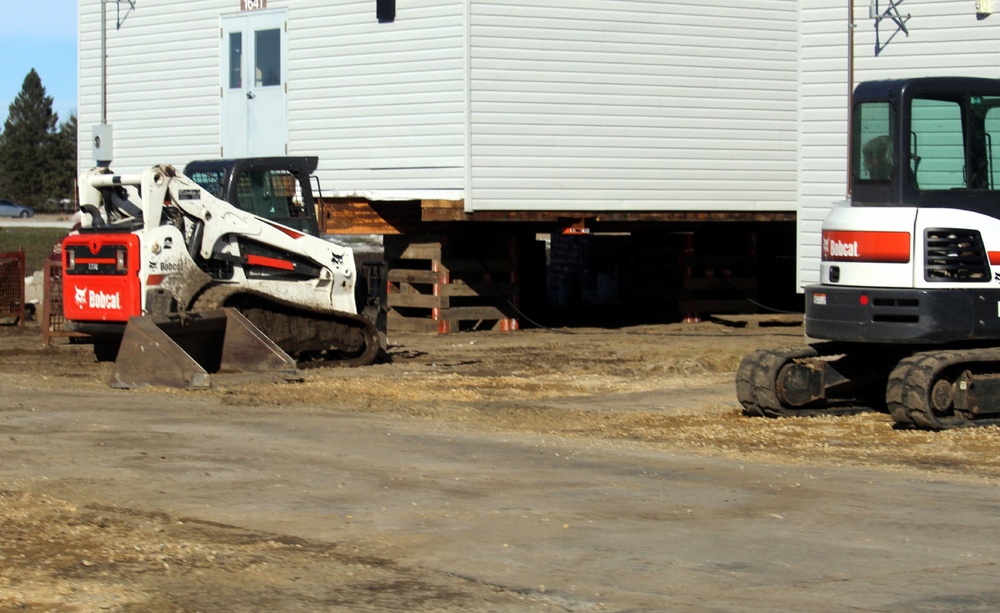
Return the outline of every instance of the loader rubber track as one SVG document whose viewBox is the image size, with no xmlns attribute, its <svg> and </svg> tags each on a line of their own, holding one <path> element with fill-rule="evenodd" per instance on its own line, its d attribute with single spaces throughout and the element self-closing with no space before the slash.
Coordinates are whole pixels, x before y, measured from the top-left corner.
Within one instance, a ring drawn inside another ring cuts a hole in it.
<svg viewBox="0 0 1000 613">
<path fill-rule="evenodd" d="M 362 366 L 374 363 L 379 357 L 381 350 L 379 332 L 371 321 L 358 315 L 341 311 L 314 309 L 279 299 L 241 287 L 228 287 L 223 285 L 209 288 L 195 300 L 191 310 L 205 310 L 223 307 L 234 307 L 281 348 L 295 359 L 299 368 L 334 365 L 339 366 Z"/>
<path fill-rule="evenodd" d="M 882 410 L 876 403 L 863 403 L 853 399 L 826 400 L 799 407 L 786 405 L 780 400 L 778 392 L 778 377 L 783 367 L 788 363 L 822 359 L 826 357 L 838 355 L 842 352 L 842 347 L 836 343 L 819 343 L 811 346 L 758 350 L 744 357 L 737 371 L 736 380 L 737 397 L 743 407 L 743 414 L 752 417 L 769 417 L 774 418 L 796 416 L 843 415 Z"/>
<path fill-rule="evenodd" d="M 890 413 L 898 428 L 910 427 L 929 430 L 943 430 L 962 427 L 1000 425 L 1000 418 L 994 414 L 984 417 L 978 417 L 951 409 L 935 409 L 932 396 L 936 384 L 943 380 L 947 381 L 965 370 L 980 374 L 994 374 L 1000 371 L 1000 348 L 976 348 L 974 349 L 930 351 L 920 352 L 900 361 L 890 375 L 886 390 L 886 399 Z"/>
</svg>

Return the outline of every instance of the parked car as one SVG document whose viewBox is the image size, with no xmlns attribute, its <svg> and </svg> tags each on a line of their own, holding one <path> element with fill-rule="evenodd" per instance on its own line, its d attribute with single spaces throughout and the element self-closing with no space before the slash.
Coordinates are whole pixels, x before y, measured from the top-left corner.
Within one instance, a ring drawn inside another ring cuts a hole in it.
<svg viewBox="0 0 1000 613">
<path fill-rule="evenodd" d="M 16 217 L 25 218 L 32 217 L 34 212 L 32 207 L 18 204 L 10 200 L 0 198 L 0 217 Z"/>
</svg>

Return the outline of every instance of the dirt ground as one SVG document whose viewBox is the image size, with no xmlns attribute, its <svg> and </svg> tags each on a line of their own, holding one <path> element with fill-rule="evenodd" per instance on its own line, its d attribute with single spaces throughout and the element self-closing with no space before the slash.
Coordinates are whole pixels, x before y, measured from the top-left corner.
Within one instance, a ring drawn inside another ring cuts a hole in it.
<svg viewBox="0 0 1000 613">
<path fill-rule="evenodd" d="M 675 610 L 679 611 L 824 610 L 991 610 L 1000 598 L 994 591 L 922 608 L 904 598 L 860 606 L 845 599 L 845 580 L 829 568 L 790 563 L 778 592 L 755 560 L 783 555 L 784 532 L 757 533 L 766 518 L 801 521 L 797 532 L 815 535 L 825 524 L 813 518 L 841 507 L 845 515 L 874 516 L 873 532 L 849 537 L 892 559 L 871 560 L 872 567 L 919 575 L 906 546 L 878 541 L 924 520 L 932 525 L 957 497 L 984 497 L 972 514 L 992 525 L 1000 511 L 1000 428 L 982 428 L 935 433 L 894 430 L 886 414 L 770 420 L 744 418 L 735 399 L 732 377 L 741 357 L 755 348 L 801 344 L 803 331 L 793 318 L 772 326 L 767 318 L 734 318 L 729 322 L 440 335 L 390 335 L 391 363 L 356 369 L 311 369 L 294 385 L 263 381 L 197 392 L 164 389 L 112 390 L 106 385 L 113 365 L 95 362 L 87 344 L 42 345 L 37 325 L 0 328 L 0 550 L 0 611 L 367 611 Z M 941 534 L 918 546 L 979 563 L 973 574 L 996 577 L 995 538 L 966 530 L 962 538 Z M 844 536 L 832 533 L 816 550 L 789 545 L 789 561 L 836 550 Z M 675 523 L 694 509 L 720 514 L 696 533 Z M 914 499 L 908 520 L 889 515 L 893 499 Z M 768 511 L 748 501 L 778 492 L 786 498 Z M 673 550 L 644 542 L 670 533 Z M 798 516 L 780 505 L 815 505 Z M 728 522 L 752 521 L 742 533 Z M 710 573 L 704 560 L 719 558 Z M 824 487 L 804 481 L 825 478 Z"/>
</svg>

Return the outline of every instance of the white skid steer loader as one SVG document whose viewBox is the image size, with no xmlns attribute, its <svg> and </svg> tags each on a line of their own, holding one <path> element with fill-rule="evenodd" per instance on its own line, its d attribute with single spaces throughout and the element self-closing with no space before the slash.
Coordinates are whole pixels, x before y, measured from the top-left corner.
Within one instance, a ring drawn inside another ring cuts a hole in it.
<svg viewBox="0 0 1000 613">
<path fill-rule="evenodd" d="M 244 372 L 270 372 L 292 378 L 300 365 L 332 363 L 360 366 L 374 362 L 380 350 L 379 333 L 373 324 L 357 314 L 353 287 L 357 277 L 352 250 L 247 211 L 215 197 L 170 165 L 159 165 L 133 176 L 114 175 L 108 168 L 95 169 L 80 176 L 81 229 L 63 240 L 63 303 L 68 329 L 92 335 L 98 359 L 117 359 L 112 387 L 155 385 L 195 388 L 211 386 L 211 375 Z M 254 186 L 260 198 L 277 207 L 300 208 L 292 178 L 275 176 Z"/>
</svg>

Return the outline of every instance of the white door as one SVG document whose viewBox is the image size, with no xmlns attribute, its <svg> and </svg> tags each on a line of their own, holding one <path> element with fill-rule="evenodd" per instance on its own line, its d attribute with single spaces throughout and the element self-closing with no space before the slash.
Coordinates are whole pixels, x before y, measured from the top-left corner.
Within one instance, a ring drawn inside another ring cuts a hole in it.
<svg viewBox="0 0 1000 613">
<path fill-rule="evenodd" d="M 221 89 L 222 93 L 221 114 L 221 156 L 229 158 L 286 155 L 288 131 L 287 120 L 287 55 L 286 10 L 250 12 L 222 17 Z"/>
</svg>

